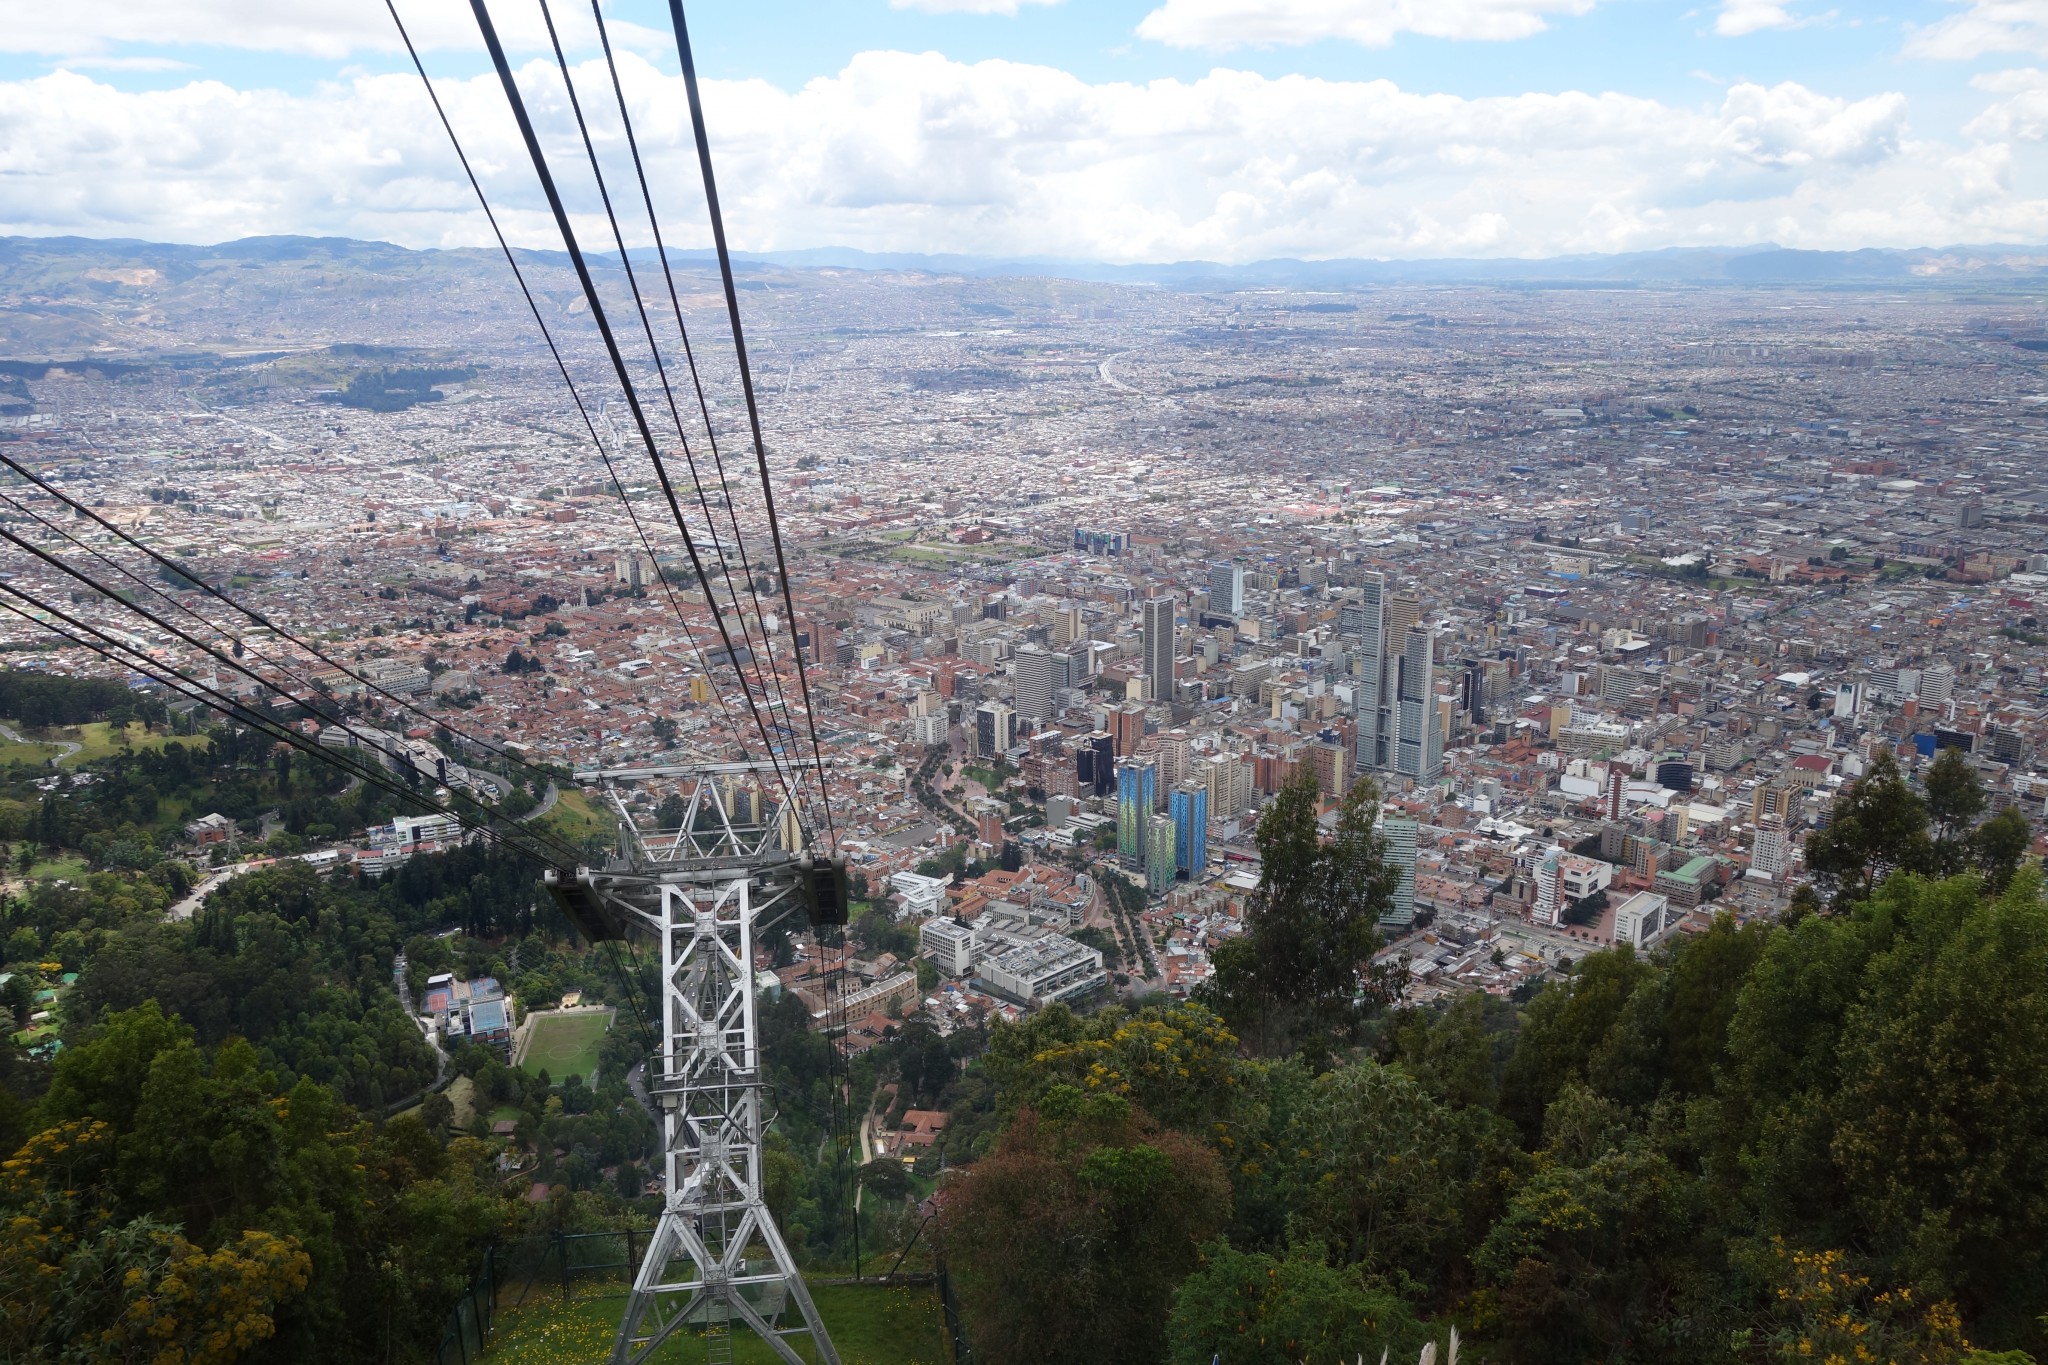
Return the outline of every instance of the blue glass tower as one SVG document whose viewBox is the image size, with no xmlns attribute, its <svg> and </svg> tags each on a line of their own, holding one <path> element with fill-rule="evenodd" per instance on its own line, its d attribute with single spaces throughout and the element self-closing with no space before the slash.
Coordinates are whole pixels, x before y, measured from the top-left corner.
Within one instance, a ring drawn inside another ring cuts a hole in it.
<svg viewBox="0 0 2048 1365">
<path fill-rule="evenodd" d="M 1175 826 L 1176 866 L 1180 874 L 1191 879 L 1200 877 L 1206 866 L 1206 835 L 1208 796 L 1207 787 L 1197 784 L 1189 784 L 1176 789 L 1170 796 L 1170 812 Z"/>
</svg>

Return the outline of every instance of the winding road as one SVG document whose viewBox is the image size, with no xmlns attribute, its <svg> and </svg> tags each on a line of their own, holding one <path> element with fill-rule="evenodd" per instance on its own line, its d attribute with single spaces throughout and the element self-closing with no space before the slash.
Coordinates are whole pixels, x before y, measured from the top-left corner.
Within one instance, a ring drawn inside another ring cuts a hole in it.
<svg viewBox="0 0 2048 1365">
<path fill-rule="evenodd" d="M 61 740 L 35 740 L 27 738 L 5 724 L 0 724 L 0 736 L 17 743 L 30 744 L 46 744 L 64 751 L 50 761 L 51 766 L 56 766 L 77 753 L 83 747 L 80 743 Z"/>
</svg>

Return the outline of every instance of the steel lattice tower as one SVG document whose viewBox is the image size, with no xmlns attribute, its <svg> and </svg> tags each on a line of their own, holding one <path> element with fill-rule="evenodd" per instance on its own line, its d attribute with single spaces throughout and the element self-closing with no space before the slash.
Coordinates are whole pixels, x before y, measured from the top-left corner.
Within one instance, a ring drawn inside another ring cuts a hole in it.
<svg viewBox="0 0 2048 1365">
<path fill-rule="evenodd" d="M 701 1324 L 714 1357 L 735 1325 L 758 1333 L 789 1365 L 805 1365 L 788 1338 L 809 1335 L 823 1365 L 839 1365 L 839 1358 L 762 1194 L 763 1104 L 752 950 L 759 930 L 799 909 L 809 864 L 795 812 L 785 805 L 771 815 L 762 793 L 749 789 L 736 801 L 734 784 L 770 770 L 765 762 L 580 772 L 577 779 L 602 785 L 620 820 L 619 847 L 604 868 L 548 873 L 550 888 L 578 926 L 593 937 L 620 937 L 628 928 L 655 937 L 661 946 L 660 1049 L 647 1063 L 647 1089 L 660 1114 L 666 1184 L 663 1214 L 638 1271 L 611 1355 L 612 1365 L 640 1365 L 685 1324 Z M 685 816 L 677 829 L 644 830 L 629 812 L 624 794 L 642 786 L 674 789 L 684 800 Z M 791 1308 L 799 1325 L 778 1325 Z"/>
</svg>

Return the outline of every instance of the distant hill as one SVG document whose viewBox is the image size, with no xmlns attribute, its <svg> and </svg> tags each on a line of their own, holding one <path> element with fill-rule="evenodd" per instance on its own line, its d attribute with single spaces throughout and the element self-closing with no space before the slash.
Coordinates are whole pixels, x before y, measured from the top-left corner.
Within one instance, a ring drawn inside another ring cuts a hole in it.
<svg viewBox="0 0 2048 1365">
<path fill-rule="evenodd" d="M 55 361 L 85 355 L 163 357 L 197 352 L 234 356 L 370 340 L 403 347 L 445 347 L 458 337 L 514 337 L 525 308 L 497 252 L 482 249 L 420 250 L 352 239 L 275 236 L 200 246 L 72 237 L 0 238 L 0 361 Z M 1383 287 L 1472 284 L 1527 288 L 1743 287 L 2038 289 L 2048 282 L 2048 247 L 2002 245 L 1837 252 L 1792 250 L 1768 245 L 1529 259 L 1191 261 L 1135 265 L 1039 258 L 865 252 L 848 247 L 746 254 L 737 261 L 750 290 L 825 286 L 821 272 L 920 273 L 986 281 L 1011 279 L 1209 290 L 1271 288 L 1338 293 Z M 584 308 L 565 252 L 521 252 L 542 309 L 567 318 Z M 672 252 L 672 262 L 692 275 L 691 291 L 707 306 L 716 298 L 709 252 Z M 617 278 L 617 257 L 596 256 L 597 270 Z M 1002 304 L 969 302 L 969 311 L 1000 317 Z"/>
</svg>

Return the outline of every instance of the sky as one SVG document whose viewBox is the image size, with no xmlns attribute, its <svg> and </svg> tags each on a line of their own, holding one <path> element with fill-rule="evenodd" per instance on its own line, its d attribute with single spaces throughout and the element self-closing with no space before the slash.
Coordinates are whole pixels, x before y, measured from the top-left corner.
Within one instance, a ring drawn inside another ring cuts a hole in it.
<svg viewBox="0 0 2048 1365">
<path fill-rule="evenodd" d="M 688 13 L 728 231 L 742 251 L 818 248 L 1125 262 L 1560 255 L 1767 243 L 1821 249 L 2048 243 L 2048 0 L 1701 0 L 699 0 Z M 383 240 L 414 247 L 487 245 L 490 229 L 381 0 L 63 0 L 16 8 L 0 31 L 0 235 L 119 237 L 198 243 L 284 233 Z M 465 0 L 395 0 L 494 210 L 519 245 L 561 245 Z M 664 236 L 673 247 L 710 241 L 666 0 L 604 0 L 604 15 Z M 586 244 L 609 234 L 537 0 L 487 0 Z M 551 0 L 573 82 L 629 244 L 651 240 L 588 0 Z"/>
</svg>

